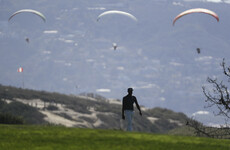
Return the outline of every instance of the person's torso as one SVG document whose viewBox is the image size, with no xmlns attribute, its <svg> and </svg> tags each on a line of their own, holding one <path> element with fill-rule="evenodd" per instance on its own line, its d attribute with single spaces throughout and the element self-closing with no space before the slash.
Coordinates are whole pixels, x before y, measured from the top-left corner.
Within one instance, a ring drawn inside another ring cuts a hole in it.
<svg viewBox="0 0 230 150">
<path fill-rule="evenodd" d="M 124 110 L 134 110 L 133 106 L 133 102 L 134 103 L 136 98 L 134 96 L 130 96 L 128 95 L 124 97 L 123 100 L 123 104 Z"/>
</svg>

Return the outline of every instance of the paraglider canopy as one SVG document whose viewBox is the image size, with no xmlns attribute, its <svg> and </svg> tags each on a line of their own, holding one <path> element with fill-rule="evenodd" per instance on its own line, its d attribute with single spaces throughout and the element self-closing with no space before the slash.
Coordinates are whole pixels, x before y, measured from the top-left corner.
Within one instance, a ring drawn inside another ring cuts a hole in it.
<svg viewBox="0 0 230 150">
<path fill-rule="evenodd" d="M 17 72 L 21 72 L 19 73 L 23 72 L 23 68 L 21 67 L 20 66 L 17 70 Z"/>
<path fill-rule="evenodd" d="M 99 21 L 101 17 L 108 15 L 110 15 L 117 14 L 126 16 L 134 20 L 135 21 L 137 21 L 137 18 L 131 14 L 123 11 L 113 10 L 109 11 L 106 11 L 102 13 L 97 17 L 97 21 Z"/>
<path fill-rule="evenodd" d="M 190 9 L 183 12 L 176 16 L 173 21 L 173 26 L 177 20 L 183 16 L 188 15 L 186 14 L 197 13 L 203 13 L 213 16 L 219 23 L 219 18 L 217 14 L 214 12 L 210 10 L 202 8 L 193 8 L 195 9 Z"/>
<path fill-rule="evenodd" d="M 37 15 L 42 19 L 43 19 L 44 22 L 46 22 L 46 19 L 44 15 L 40 12 L 35 10 L 29 9 L 24 9 L 17 11 L 10 16 L 8 20 L 9 21 L 15 16 L 20 13 L 26 13 L 24 12 L 36 14 Z"/>
</svg>

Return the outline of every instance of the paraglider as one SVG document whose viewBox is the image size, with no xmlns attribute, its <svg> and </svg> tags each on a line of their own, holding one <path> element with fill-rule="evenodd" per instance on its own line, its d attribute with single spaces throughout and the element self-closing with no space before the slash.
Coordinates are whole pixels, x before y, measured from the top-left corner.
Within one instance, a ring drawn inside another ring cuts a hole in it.
<svg viewBox="0 0 230 150">
<path fill-rule="evenodd" d="M 17 70 L 18 73 L 19 71 L 20 75 L 22 72 L 22 88 L 24 88 L 24 78 L 23 71 L 23 67 L 19 67 Z"/>
<path fill-rule="evenodd" d="M 29 9 L 24 9 L 17 11 L 10 16 L 8 20 L 9 21 L 15 16 L 18 14 L 23 13 L 27 13 L 25 12 L 29 13 L 32 13 L 39 16 L 45 23 L 46 21 L 46 19 L 44 15 L 40 12 L 35 10 Z"/>
<path fill-rule="evenodd" d="M 29 43 L 29 41 L 30 43 L 29 38 L 25 38 L 26 42 Z"/>
<path fill-rule="evenodd" d="M 103 18 L 107 16 L 108 18 L 108 16 L 112 16 L 114 15 L 126 17 L 125 20 L 126 18 L 134 21 L 136 21 L 134 22 L 138 21 L 136 17 L 133 15 L 127 12 L 116 10 L 109 10 L 111 11 L 106 11 L 102 13 L 99 15 L 98 14 L 97 21 L 98 21 L 102 19 L 103 22 Z M 123 32 L 120 30 L 124 28 L 120 28 L 123 26 L 118 26 L 120 27 L 116 26 L 118 27 L 117 29 L 115 25 L 114 28 L 115 26 L 114 31 L 118 31 L 118 33 L 119 33 Z M 112 47 L 114 51 L 115 50 L 118 48 L 117 43 L 112 43 Z M 127 24 L 127 28 L 129 27 Z"/>
<path fill-rule="evenodd" d="M 13 18 L 17 15 L 21 13 L 30 13 L 34 14 L 38 16 L 45 22 L 46 22 L 46 17 L 40 12 L 35 10 L 29 9 L 22 9 L 20 10 L 15 12 L 9 17 L 8 21 L 10 22 L 12 18 Z M 31 40 L 27 37 L 26 36 L 25 40 L 28 44 L 30 41 Z"/>
<path fill-rule="evenodd" d="M 201 50 L 200 52 L 200 48 L 198 48 L 196 49 L 198 54 L 200 54 Z"/>
<path fill-rule="evenodd" d="M 17 70 L 17 72 L 21 73 L 22 71 L 23 73 L 23 68 L 21 67 L 20 66 Z"/>
<path fill-rule="evenodd" d="M 113 47 L 115 51 L 117 48 L 117 44 L 115 43 L 113 43 Z"/>
<path fill-rule="evenodd" d="M 186 14 L 199 13 L 203 13 L 213 16 L 217 21 L 218 22 L 219 22 L 219 18 L 217 14 L 214 12 L 210 10 L 202 8 L 193 8 L 195 9 L 190 9 L 183 12 L 176 16 L 173 21 L 173 26 L 177 20 L 183 16 L 188 15 Z"/>
<path fill-rule="evenodd" d="M 137 21 L 137 18 L 131 14 L 123 11 L 113 10 L 109 11 L 106 11 L 102 13 L 97 17 L 97 21 L 99 21 L 101 17 L 108 15 L 110 15 L 117 14 L 126 16 L 130 18 L 135 21 Z"/>
</svg>

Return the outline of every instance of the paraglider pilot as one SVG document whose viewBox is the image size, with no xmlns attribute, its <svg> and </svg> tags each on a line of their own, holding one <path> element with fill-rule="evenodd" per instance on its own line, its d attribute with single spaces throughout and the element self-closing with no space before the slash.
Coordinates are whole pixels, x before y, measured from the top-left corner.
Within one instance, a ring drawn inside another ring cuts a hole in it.
<svg viewBox="0 0 230 150">
<path fill-rule="evenodd" d="M 29 43 L 29 38 L 25 38 L 26 42 Z"/>
<path fill-rule="evenodd" d="M 196 49 L 198 54 L 200 54 L 200 48 L 198 48 Z"/>
<path fill-rule="evenodd" d="M 113 43 L 113 47 L 115 51 L 117 48 L 117 44 L 115 43 Z"/>
</svg>

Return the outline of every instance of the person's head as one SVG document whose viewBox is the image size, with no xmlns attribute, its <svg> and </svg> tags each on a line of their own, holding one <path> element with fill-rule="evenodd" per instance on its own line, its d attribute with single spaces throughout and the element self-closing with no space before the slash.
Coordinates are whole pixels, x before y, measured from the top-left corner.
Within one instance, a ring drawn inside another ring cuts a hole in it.
<svg viewBox="0 0 230 150">
<path fill-rule="evenodd" d="M 129 95 L 132 95 L 133 91 L 133 88 L 128 88 L 128 90 L 127 91 Z"/>
</svg>

